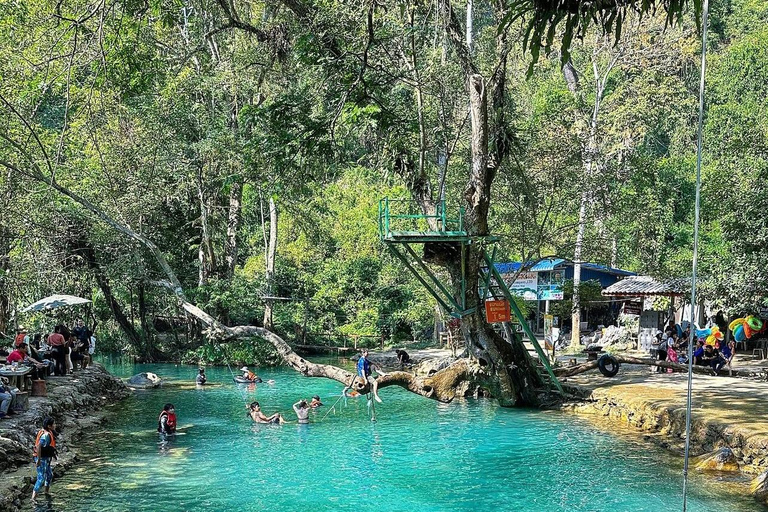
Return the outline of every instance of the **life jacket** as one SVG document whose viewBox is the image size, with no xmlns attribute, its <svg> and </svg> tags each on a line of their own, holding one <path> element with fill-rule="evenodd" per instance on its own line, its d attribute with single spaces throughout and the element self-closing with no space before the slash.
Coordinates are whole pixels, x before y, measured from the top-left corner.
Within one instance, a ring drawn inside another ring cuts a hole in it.
<svg viewBox="0 0 768 512">
<path fill-rule="evenodd" d="M 163 432 L 162 423 L 162 417 L 165 415 L 167 418 L 167 426 L 170 432 L 175 432 L 177 424 L 177 419 L 175 413 L 171 413 L 167 411 L 163 410 L 160 414 L 158 420 L 158 432 Z"/>
<path fill-rule="evenodd" d="M 247 380 L 254 381 L 256 378 L 256 374 L 250 371 L 248 371 L 247 376 Z"/>
<path fill-rule="evenodd" d="M 21 344 L 25 342 L 26 335 L 24 333 L 20 333 L 16 335 L 14 343 L 14 346 L 17 347 Z"/>
<path fill-rule="evenodd" d="M 49 433 L 51 438 L 51 442 L 49 446 L 42 449 L 45 452 L 41 454 L 45 457 L 53 457 L 55 452 L 56 442 L 55 436 L 53 432 L 42 429 L 38 431 L 35 442 L 33 453 L 33 457 L 38 457 L 40 450 L 41 452 L 39 445 L 41 437 L 46 433 Z"/>
</svg>

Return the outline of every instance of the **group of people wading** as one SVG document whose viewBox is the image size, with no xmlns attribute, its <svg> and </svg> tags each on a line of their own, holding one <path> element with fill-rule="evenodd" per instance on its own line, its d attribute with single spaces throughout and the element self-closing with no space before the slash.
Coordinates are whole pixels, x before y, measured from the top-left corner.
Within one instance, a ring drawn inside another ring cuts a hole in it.
<svg viewBox="0 0 768 512">
<path fill-rule="evenodd" d="M 33 455 L 36 468 L 37 476 L 32 495 L 33 502 L 35 502 L 42 488 L 48 496 L 53 476 L 53 461 L 57 455 L 56 447 L 57 431 L 56 421 L 52 418 L 45 418 L 35 440 Z M 378 393 L 378 381 L 371 375 L 374 369 L 381 375 L 385 375 L 381 370 L 373 366 L 368 359 L 368 350 L 363 350 L 356 366 L 357 372 L 355 378 L 343 391 L 342 396 L 359 396 L 358 392 L 351 389 L 359 378 L 370 385 L 373 397 L 377 402 L 382 403 Z M 166 403 L 160 412 L 157 421 L 157 430 L 164 444 L 177 433 L 178 421 L 174 404 Z M 301 399 L 292 405 L 298 424 L 309 424 L 309 412 L 324 405 L 318 395 L 314 395 L 311 400 Z M 286 420 L 281 413 L 277 412 L 268 416 L 262 410 L 258 400 L 247 405 L 248 415 L 254 422 L 265 424 L 285 424 Z M 204 386 L 207 381 L 204 369 L 200 368 L 195 379 L 197 386 Z"/>
</svg>

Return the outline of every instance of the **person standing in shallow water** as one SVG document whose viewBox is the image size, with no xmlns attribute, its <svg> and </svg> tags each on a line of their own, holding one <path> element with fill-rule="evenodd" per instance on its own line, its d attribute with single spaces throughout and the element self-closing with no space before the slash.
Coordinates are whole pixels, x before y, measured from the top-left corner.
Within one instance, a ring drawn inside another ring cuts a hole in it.
<svg viewBox="0 0 768 512">
<path fill-rule="evenodd" d="M 33 454 L 37 472 L 37 479 L 34 486 L 32 496 L 32 501 L 35 502 L 40 489 L 44 487 L 44 493 L 48 495 L 53 476 L 52 461 L 56 454 L 56 441 L 55 434 L 56 424 L 54 419 L 50 418 L 46 418 L 43 422 L 43 428 L 38 432 L 36 440 Z"/>
<path fill-rule="evenodd" d="M 207 380 L 205 373 L 205 369 L 203 368 L 199 368 L 199 373 L 196 377 L 196 385 L 201 386 L 205 384 L 206 384 Z"/>
<path fill-rule="evenodd" d="M 308 424 L 309 420 L 308 418 L 310 409 L 306 400 L 303 399 L 293 405 L 294 412 L 296 413 L 299 424 Z"/>
<path fill-rule="evenodd" d="M 176 433 L 177 420 L 174 405 L 170 403 L 166 403 L 158 418 L 158 432 L 163 435 L 170 435 Z"/>
</svg>

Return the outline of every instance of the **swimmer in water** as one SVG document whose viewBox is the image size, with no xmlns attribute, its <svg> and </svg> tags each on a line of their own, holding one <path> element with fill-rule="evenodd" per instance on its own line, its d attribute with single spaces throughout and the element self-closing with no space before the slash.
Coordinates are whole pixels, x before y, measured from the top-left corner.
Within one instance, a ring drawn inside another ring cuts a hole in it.
<svg viewBox="0 0 768 512">
<path fill-rule="evenodd" d="M 303 399 L 293 405 L 293 409 L 297 416 L 299 424 L 309 424 L 308 414 L 309 416 L 309 406 L 306 400 Z"/>
<path fill-rule="evenodd" d="M 261 411 L 259 402 L 255 401 L 248 406 L 249 410 L 248 414 L 254 422 L 259 423 L 264 423 L 283 424 L 286 422 L 280 413 L 275 413 L 271 416 L 267 416 Z"/>
</svg>

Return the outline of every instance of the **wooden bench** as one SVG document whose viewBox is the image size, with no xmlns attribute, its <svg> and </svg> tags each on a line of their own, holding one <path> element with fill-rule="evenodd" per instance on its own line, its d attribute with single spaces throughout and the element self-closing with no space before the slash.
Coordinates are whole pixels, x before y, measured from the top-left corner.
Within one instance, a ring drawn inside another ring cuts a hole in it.
<svg viewBox="0 0 768 512">
<path fill-rule="evenodd" d="M 28 367 L 21 371 L 0 371 L 0 376 L 7 378 L 10 386 L 15 387 L 22 391 L 28 391 L 31 387 L 31 373 L 32 369 Z"/>
</svg>

